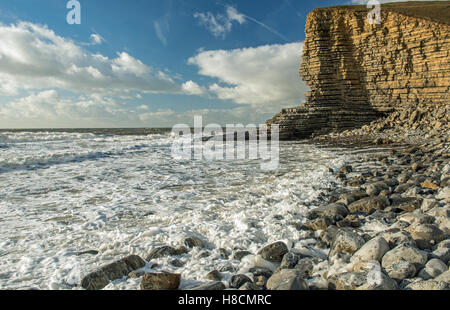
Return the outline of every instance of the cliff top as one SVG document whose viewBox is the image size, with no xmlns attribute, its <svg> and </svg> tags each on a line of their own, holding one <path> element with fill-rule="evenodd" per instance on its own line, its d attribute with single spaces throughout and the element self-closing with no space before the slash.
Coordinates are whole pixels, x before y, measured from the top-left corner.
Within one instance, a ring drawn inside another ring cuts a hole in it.
<svg viewBox="0 0 450 310">
<path fill-rule="evenodd" d="M 381 11 L 386 10 L 399 13 L 405 15 L 413 17 L 422 18 L 433 21 L 450 25 L 450 1 L 415 1 L 413 2 L 401 2 L 385 3 L 381 5 Z M 364 12 L 364 13 L 368 13 L 368 8 L 364 5 L 345 5 L 341 6 L 338 6 L 319 8 L 315 10 L 321 10 L 334 9 L 338 8 Z"/>
</svg>

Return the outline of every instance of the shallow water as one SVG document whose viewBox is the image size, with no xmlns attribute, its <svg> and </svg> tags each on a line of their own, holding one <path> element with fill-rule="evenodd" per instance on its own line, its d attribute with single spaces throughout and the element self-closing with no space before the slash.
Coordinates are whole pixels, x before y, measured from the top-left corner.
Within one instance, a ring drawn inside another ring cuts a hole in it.
<svg viewBox="0 0 450 310">
<path fill-rule="evenodd" d="M 170 258 L 158 260 L 164 270 L 182 272 L 183 281 L 197 280 L 201 281 L 206 273 L 228 262 L 238 269 L 250 262 L 228 261 L 220 258 L 218 248 L 234 249 L 239 248 L 255 252 L 266 243 L 279 240 L 298 240 L 299 233 L 292 224 L 302 220 L 306 212 L 324 189 L 332 187 L 336 181 L 329 168 L 336 168 L 347 162 L 352 155 L 342 150 L 320 149 L 315 146 L 292 142 L 283 142 L 280 146 L 280 167 L 274 171 L 264 171 L 260 169 L 261 160 L 204 161 L 176 161 L 170 154 L 173 139 L 168 132 L 124 132 L 84 130 L 80 132 L 48 131 L 0 131 L 0 288 L 74 289 L 81 276 L 96 267 L 131 254 L 137 254 L 145 257 L 152 248 L 162 245 L 181 245 L 184 237 L 194 234 L 208 241 L 209 256 L 201 259 L 197 256 L 204 250 L 194 249 L 189 254 L 178 258 L 185 264 L 181 269 L 170 266 Z M 138 289 L 139 279 L 123 279 L 110 284 L 106 289 Z M 98 255 L 76 255 L 85 250 L 99 250 Z"/>
</svg>

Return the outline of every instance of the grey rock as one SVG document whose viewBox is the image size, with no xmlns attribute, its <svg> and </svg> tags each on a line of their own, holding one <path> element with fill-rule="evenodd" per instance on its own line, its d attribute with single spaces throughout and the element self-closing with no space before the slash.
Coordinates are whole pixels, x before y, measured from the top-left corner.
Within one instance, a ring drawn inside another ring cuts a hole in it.
<svg viewBox="0 0 450 310">
<path fill-rule="evenodd" d="M 434 258 L 440 259 L 442 261 L 446 264 L 448 264 L 450 260 L 450 249 L 448 248 L 438 248 L 432 252 L 431 255 Z"/>
<path fill-rule="evenodd" d="M 302 277 L 300 271 L 293 269 L 284 269 L 271 276 L 267 282 L 267 289 L 272 290 L 308 290 L 308 286 L 306 282 Z"/>
<path fill-rule="evenodd" d="M 249 282 L 247 282 L 238 289 L 240 290 L 249 291 L 262 290 L 262 288 L 253 283 Z"/>
<path fill-rule="evenodd" d="M 225 290 L 226 286 L 221 282 L 220 281 L 216 281 L 216 282 L 205 283 L 193 285 L 183 288 L 183 290 L 190 290 L 209 291 L 214 291 Z"/>
<path fill-rule="evenodd" d="M 255 278 L 261 276 L 263 276 L 267 278 L 267 279 L 271 277 L 273 275 L 273 271 L 270 270 L 270 269 L 259 267 L 254 267 L 250 269 L 249 272 L 252 273 Z"/>
<path fill-rule="evenodd" d="M 231 288 L 239 288 L 248 282 L 252 283 L 252 280 L 248 277 L 247 276 L 242 274 L 232 276 L 229 282 L 230 289 Z"/>
<path fill-rule="evenodd" d="M 252 253 L 248 251 L 242 250 L 238 250 L 240 251 L 236 251 L 233 255 L 233 259 L 240 260 L 245 257 L 249 255 L 252 255 Z"/>
<path fill-rule="evenodd" d="M 363 212 L 364 213 L 369 213 L 372 211 L 385 209 L 389 204 L 386 198 L 385 198 L 377 196 L 375 197 L 369 197 L 356 201 L 351 204 L 350 204 L 348 208 L 351 213 Z"/>
<path fill-rule="evenodd" d="M 186 238 L 185 238 L 183 242 L 189 248 L 197 247 L 202 248 L 206 247 L 204 241 L 199 238 L 195 236 L 191 236 Z"/>
<path fill-rule="evenodd" d="M 143 276 L 140 284 L 141 290 L 174 290 L 178 289 L 180 282 L 181 278 L 181 274 L 163 273 L 148 273 Z"/>
<path fill-rule="evenodd" d="M 389 251 L 383 256 L 382 260 L 382 264 L 383 268 L 388 269 L 394 264 L 404 260 L 414 265 L 417 271 L 418 270 L 422 269 L 425 265 L 427 261 L 428 256 L 426 252 L 420 250 L 410 245 L 404 244 L 400 244 L 400 245 Z"/>
<path fill-rule="evenodd" d="M 205 276 L 206 279 L 214 281 L 220 281 L 222 280 L 222 276 L 220 272 L 218 270 L 214 270 L 210 272 Z"/>
<path fill-rule="evenodd" d="M 389 245 L 384 238 L 380 237 L 375 237 L 369 241 L 364 244 L 360 249 L 355 252 L 350 261 L 354 263 L 357 262 L 362 262 L 377 261 L 381 262 L 381 260 L 385 253 L 390 249 Z"/>
<path fill-rule="evenodd" d="M 329 281 L 329 288 L 339 290 L 394 290 L 398 289 L 397 283 L 386 275 L 380 271 L 372 280 L 372 275 L 367 271 L 362 272 L 348 272 L 336 275 L 328 279 Z"/>
<path fill-rule="evenodd" d="M 421 281 L 415 282 L 408 284 L 405 288 L 405 290 L 449 290 L 450 288 L 450 284 L 442 281 L 428 280 L 424 281 Z"/>
<path fill-rule="evenodd" d="M 419 249 L 428 249 L 440 242 L 446 238 L 446 234 L 434 224 L 421 224 L 417 225 L 411 226 L 406 229 L 410 234 L 415 241 Z"/>
<path fill-rule="evenodd" d="M 408 278 L 412 278 L 416 275 L 417 271 L 414 265 L 404 260 L 400 260 L 400 261 L 388 266 L 386 270 L 387 274 L 388 272 L 389 277 L 399 282 L 403 280 Z"/>
<path fill-rule="evenodd" d="M 390 192 L 391 189 L 390 188 L 385 182 L 380 181 L 375 183 L 367 184 L 368 185 L 364 186 L 367 194 L 370 196 L 374 196 L 378 195 L 381 191 L 385 190 Z"/>
<path fill-rule="evenodd" d="M 314 267 L 314 263 L 313 259 L 309 258 L 304 258 L 300 260 L 299 260 L 297 264 L 294 269 L 298 270 L 300 272 L 300 276 L 303 278 L 306 278 L 312 275 Z"/>
<path fill-rule="evenodd" d="M 342 204 L 338 203 L 334 203 L 332 204 L 331 204 L 319 207 L 313 210 L 308 213 L 307 217 L 312 220 L 316 219 L 320 217 L 327 217 L 334 220 L 345 218 L 349 213 L 349 212 L 346 207 Z"/>
<path fill-rule="evenodd" d="M 391 229 L 383 232 L 379 235 L 382 237 L 388 242 L 390 248 L 392 249 L 396 247 L 401 244 L 407 244 L 416 247 L 416 244 L 410 233 L 406 232 L 406 231 L 395 228 L 396 229 Z"/>
<path fill-rule="evenodd" d="M 424 266 L 426 267 L 420 271 L 418 276 L 424 279 L 425 280 L 427 280 L 435 278 L 441 274 L 448 270 L 448 268 L 446 264 L 440 260 L 435 258 L 427 262 L 428 263 Z"/>
<path fill-rule="evenodd" d="M 292 252 L 289 252 L 284 255 L 280 266 L 279 269 L 290 269 L 294 268 L 297 264 L 300 258 L 300 255 L 297 254 Z"/>
<path fill-rule="evenodd" d="M 338 253 L 344 253 L 352 255 L 354 253 L 358 250 L 365 244 L 365 240 L 358 234 L 354 232 L 344 230 L 340 230 L 336 235 L 332 243 L 329 254 L 329 257 L 331 257 Z"/>
<path fill-rule="evenodd" d="M 122 259 L 101 267 L 97 270 L 85 276 L 81 281 L 80 286 L 88 290 L 98 290 L 103 288 L 108 285 L 110 281 L 113 281 L 124 277 L 134 270 L 144 267 L 146 263 L 143 259 L 136 255 L 131 255 Z"/>
<path fill-rule="evenodd" d="M 283 257 L 289 250 L 286 244 L 282 242 L 275 242 L 262 248 L 258 253 L 264 259 L 268 261 L 273 262 L 279 263 L 282 261 Z"/>
<path fill-rule="evenodd" d="M 164 246 L 153 249 L 146 258 L 147 261 L 149 261 L 167 256 L 174 256 L 181 255 L 187 253 L 187 249 L 183 247 L 177 249 L 173 247 L 169 246 Z"/>
</svg>

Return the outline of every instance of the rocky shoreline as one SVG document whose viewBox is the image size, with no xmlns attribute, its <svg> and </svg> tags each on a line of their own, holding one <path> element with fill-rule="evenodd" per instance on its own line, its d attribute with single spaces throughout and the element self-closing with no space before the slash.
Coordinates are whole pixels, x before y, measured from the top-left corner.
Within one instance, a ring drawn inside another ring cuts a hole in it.
<svg viewBox="0 0 450 310">
<path fill-rule="evenodd" d="M 176 266 L 179 257 L 194 248 L 206 248 L 206 241 L 196 237 L 187 237 L 178 248 L 165 246 L 153 249 L 144 259 L 133 255 L 103 267 L 85 276 L 79 285 L 85 289 L 102 289 L 112 281 L 125 277 L 140 278 L 142 290 L 223 290 L 227 289 L 256 290 L 450 290 L 450 148 L 448 107 L 438 107 L 421 115 L 416 108 L 399 114 L 393 114 L 356 130 L 317 136 L 307 141 L 324 147 L 335 146 L 357 149 L 365 147 L 382 148 L 386 150 L 383 154 L 371 153 L 361 156 L 361 161 L 352 162 L 333 172 L 341 183 L 336 189 L 324 194 L 326 202 L 310 210 L 303 222 L 293 224 L 303 234 L 301 240 L 292 240 L 291 245 L 280 241 L 267 245 L 255 253 L 241 249 L 221 249 L 222 258 L 242 260 L 248 255 L 255 255 L 255 263 L 247 272 L 233 275 L 228 281 L 224 279 L 223 272 L 237 272 L 224 266 L 221 270 L 213 270 L 205 275 L 204 281 L 181 287 L 181 275 L 158 270 L 158 264 L 150 264 L 153 271 L 143 268 L 156 259 L 164 257 L 173 257 L 172 265 Z"/>
</svg>

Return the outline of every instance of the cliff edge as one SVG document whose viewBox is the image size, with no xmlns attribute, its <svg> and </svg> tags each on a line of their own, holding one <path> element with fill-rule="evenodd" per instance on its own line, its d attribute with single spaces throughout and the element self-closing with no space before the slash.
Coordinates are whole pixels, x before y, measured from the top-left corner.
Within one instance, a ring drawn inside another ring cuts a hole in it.
<svg viewBox="0 0 450 310">
<path fill-rule="evenodd" d="M 341 6 L 315 9 L 307 16 L 306 33 L 300 71 L 300 75 L 310 88 L 310 92 L 306 94 L 306 102 L 303 106 L 284 110 L 266 123 L 280 125 L 280 138 L 287 139 L 307 138 L 314 134 L 321 134 L 360 127 L 392 112 L 399 111 L 419 105 L 450 105 L 449 95 L 450 89 L 450 1 L 389 3 L 381 5 L 381 24 L 370 25 L 366 16 L 371 11 L 364 6 Z"/>
</svg>

